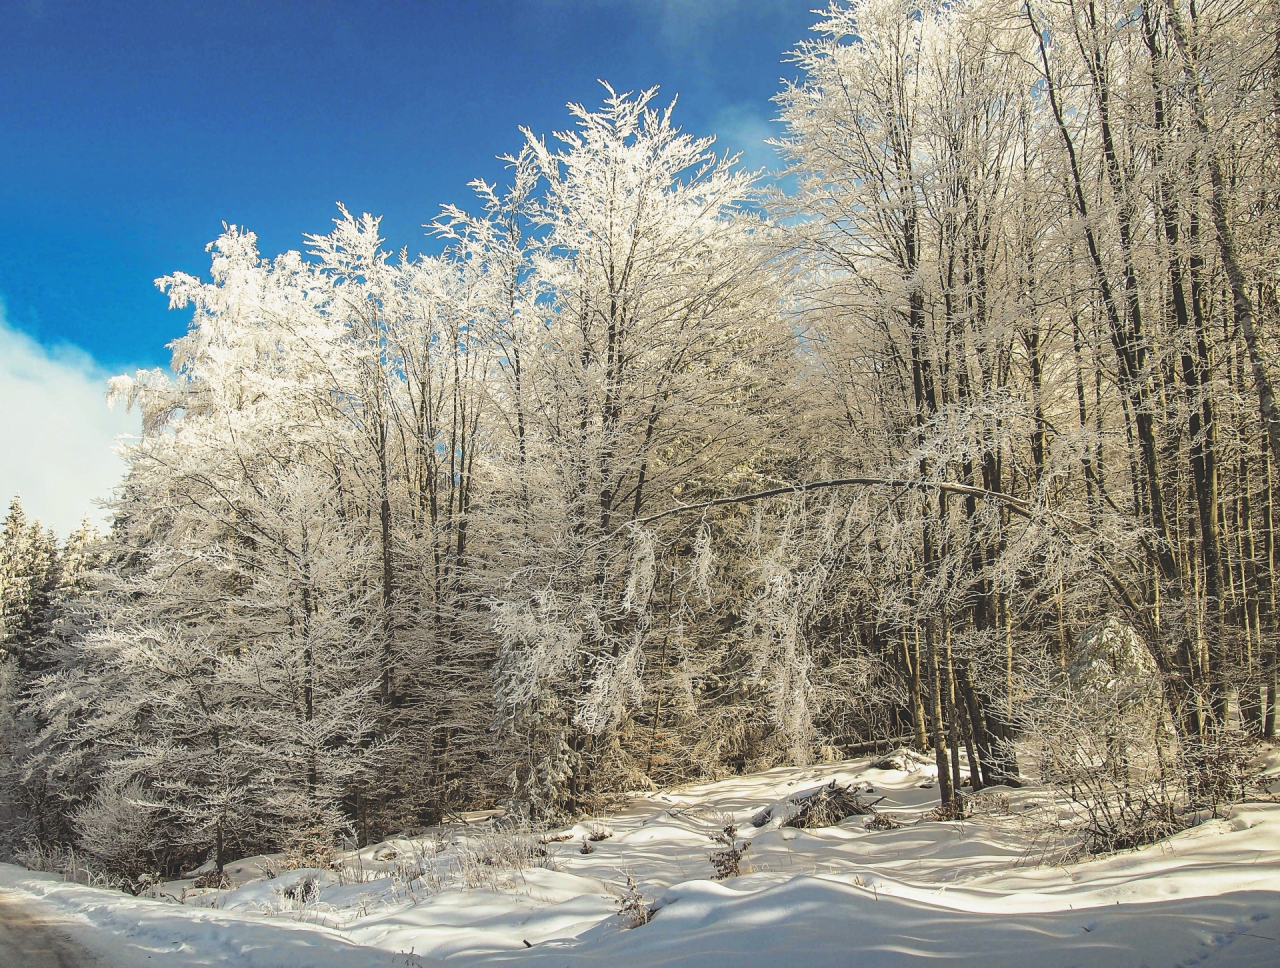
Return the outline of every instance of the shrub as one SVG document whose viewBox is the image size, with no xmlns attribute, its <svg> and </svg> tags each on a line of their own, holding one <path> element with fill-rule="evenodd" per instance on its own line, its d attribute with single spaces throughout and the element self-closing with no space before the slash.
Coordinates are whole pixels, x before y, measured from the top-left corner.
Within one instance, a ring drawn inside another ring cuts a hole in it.
<svg viewBox="0 0 1280 968">
<path fill-rule="evenodd" d="M 123 784 L 110 782 L 101 786 L 90 802 L 75 814 L 73 821 L 82 850 L 107 871 L 121 875 L 131 880 L 157 869 L 156 845 L 164 840 L 159 808 L 150 802 L 142 785 L 134 779 Z"/>
<path fill-rule="evenodd" d="M 728 823 L 718 832 L 710 835 L 713 842 L 722 845 L 722 849 L 710 852 L 709 859 L 716 871 L 715 880 L 724 880 L 740 875 L 741 860 L 750 846 L 751 841 L 739 841 L 736 836 L 736 826 L 732 823 Z"/>
<path fill-rule="evenodd" d="M 656 912 L 637 887 L 631 875 L 627 873 L 627 887 L 619 902 L 619 912 L 626 928 L 633 928 L 645 925 L 650 922 Z"/>
</svg>

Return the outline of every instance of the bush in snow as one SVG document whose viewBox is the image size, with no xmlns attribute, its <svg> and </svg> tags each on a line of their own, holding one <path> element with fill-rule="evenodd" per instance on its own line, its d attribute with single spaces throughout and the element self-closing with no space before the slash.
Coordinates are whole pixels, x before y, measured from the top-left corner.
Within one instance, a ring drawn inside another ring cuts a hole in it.
<svg viewBox="0 0 1280 968">
<path fill-rule="evenodd" d="M 626 928 L 633 928 L 645 925 L 650 922 L 656 912 L 636 885 L 632 876 L 627 873 L 627 885 L 619 903 L 619 913 Z"/>
<path fill-rule="evenodd" d="M 1039 703 L 1029 705 L 1026 720 L 1036 748 L 1042 778 L 1070 803 L 1089 852 L 1121 850 L 1155 842 L 1197 822 L 1202 810 L 1209 817 L 1243 796 L 1248 785 L 1248 742 L 1225 726 L 1211 729 L 1199 736 L 1180 736 L 1167 713 L 1166 699 L 1155 664 L 1133 628 L 1112 618 L 1085 633 L 1075 656 L 1062 673 L 1051 678 Z"/>
<path fill-rule="evenodd" d="M 101 888 L 124 888 L 128 882 L 123 878 L 106 870 L 93 858 L 80 853 L 71 847 L 59 847 L 46 848 L 35 842 L 15 852 L 13 860 L 29 870 L 58 874 L 66 881 Z"/>
<path fill-rule="evenodd" d="M 732 823 L 727 823 L 722 830 L 710 835 L 713 842 L 722 845 L 722 849 L 710 852 L 709 859 L 716 871 L 715 880 L 725 880 L 740 875 L 741 860 L 750 846 L 751 841 L 741 841 L 737 839 L 737 827 Z"/>
<path fill-rule="evenodd" d="M 139 782 L 132 780 L 122 783 L 109 781 L 100 788 L 91 801 L 76 814 L 74 819 L 79 841 L 85 853 L 95 860 L 104 868 L 132 879 L 157 869 L 156 847 L 165 841 L 161 835 L 163 824 L 157 808 Z"/>
</svg>

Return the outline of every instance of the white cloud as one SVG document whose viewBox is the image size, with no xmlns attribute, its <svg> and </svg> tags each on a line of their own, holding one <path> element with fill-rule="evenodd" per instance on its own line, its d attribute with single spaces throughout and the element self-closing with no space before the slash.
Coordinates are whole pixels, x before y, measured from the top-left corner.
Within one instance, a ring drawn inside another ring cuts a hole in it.
<svg viewBox="0 0 1280 968">
<path fill-rule="evenodd" d="M 740 163 L 753 170 L 764 168 L 771 172 L 779 171 L 786 165 L 774 148 L 766 143 L 767 139 L 777 137 L 783 133 L 782 126 L 768 121 L 753 105 L 733 105 L 720 109 L 710 127 L 717 137 L 716 148 L 720 151 L 741 152 Z"/>
<path fill-rule="evenodd" d="M 4 513 L 13 494 L 20 494 L 27 513 L 65 537 L 87 512 L 96 523 L 106 519 L 94 500 L 107 497 L 123 475 L 124 464 L 113 451 L 118 435 L 137 435 L 140 429 L 137 415 L 109 409 L 105 403 L 106 381 L 110 374 L 82 349 L 68 344 L 47 348 L 9 325 L 0 302 L 0 500 Z"/>
<path fill-rule="evenodd" d="M 703 42 L 724 22 L 784 9 L 798 0 L 541 0 L 545 5 L 591 7 L 629 5 L 655 18 L 663 38 L 672 48 L 683 49 Z"/>
<path fill-rule="evenodd" d="M 672 46 L 685 47 L 707 40 L 709 35 L 722 23 L 766 12 L 785 6 L 787 0 L 638 0 L 636 6 L 654 8 L 658 12 L 663 36 Z"/>
</svg>

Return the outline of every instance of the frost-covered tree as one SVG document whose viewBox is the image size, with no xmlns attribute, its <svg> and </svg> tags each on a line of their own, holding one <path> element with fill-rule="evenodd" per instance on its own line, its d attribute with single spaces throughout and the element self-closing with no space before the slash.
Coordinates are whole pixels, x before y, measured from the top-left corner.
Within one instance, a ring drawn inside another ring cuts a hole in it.
<svg viewBox="0 0 1280 968">
<path fill-rule="evenodd" d="M 1231 692 L 1240 689 L 1239 715 L 1251 730 L 1274 729 L 1258 675 L 1274 665 L 1270 612 L 1271 456 L 1265 446 L 1269 385 L 1265 344 L 1249 347 L 1253 302 L 1232 266 L 1232 248 L 1246 235 L 1265 250 L 1273 208 L 1256 194 L 1269 155 L 1260 121 L 1271 109 L 1269 47 L 1242 40 L 1269 36 L 1274 12 L 1259 4 L 1236 20 L 1225 6 L 1145 9 L 1066 2 L 933 4 L 872 0 L 828 7 L 813 39 L 793 54 L 804 76 L 779 97 L 800 190 L 788 208 L 801 219 L 796 243 L 813 256 L 800 288 L 813 328 L 814 389 L 832 432 L 846 431 L 832 476 L 862 472 L 893 481 L 859 533 L 875 606 L 859 610 L 873 651 L 899 668 L 916 741 L 934 746 L 940 773 L 960 783 L 959 743 L 987 780 L 1002 774 L 1019 705 L 1034 692 L 1018 671 L 1071 663 L 1076 630 L 1119 610 L 1134 624 L 1160 678 L 1177 741 L 1189 749 L 1229 726 Z M 1199 57 L 1216 60 L 1221 98 L 1210 112 L 1187 67 Z M 1250 292 L 1265 292 L 1265 256 Z M 1225 150 L 1240 178 L 1222 177 Z M 1229 486 L 1237 493 L 1226 516 L 1220 503 Z"/>
<path fill-rule="evenodd" d="M 507 494 L 529 488 L 530 513 L 518 564 L 491 599 L 502 646 L 495 673 L 501 711 L 527 737 L 529 757 L 516 774 L 517 785 L 551 806 L 582 806 L 603 763 L 601 783 L 634 782 L 638 766 L 623 745 L 628 717 L 642 699 L 644 658 L 664 632 L 653 627 L 651 608 L 657 577 L 652 549 L 633 550 L 627 525 L 676 496 L 718 487 L 750 453 L 750 437 L 762 427 L 760 402 L 779 343 L 779 285 L 770 224 L 758 214 L 754 176 L 712 152 L 712 141 L 683 134 L 673 125 L 671 108 L 654 108 L 655 89 L 634 96 L 609 93 L 599 112 L 571 105 L 577 128 L 558 134 L 559 152 L 529 135 L 524 158 L 544 183 L 530 210 L 530 272 L 537 299 L 527 308 L 538 324 L 524 327 L 522 437 L 497 474 L 510 475 Z"/>
<path fill-rule="evenodd" d="M 35 846 L 45 849 L 65 840 L 69 827 L 62 779 L 48 771 L 42 734 L 52 721 L 33 699 L 46 675 L 60 666 L 64 640 L 82 627 L 78 605 L 92 592 L 103 557 L 101 536 L 87 518 L 59 548 L 52 533 L 28 522 L 16 497 L 9 512 L 0 550 L 4 562 L 2 582 L 5 593 L 5 655 L 0 660 L 0 810 L 7 817 L 1 842 L 7 850 Z M 50 714 L 55 719 L 67 711 L 60 706 Z"/>
<path fill-rule="evenodd" d="M 32 669 L 40 665 L 39 645 L 46 628 L 49 610 L 59 583 L 60 569 L 56 537 L 37 522 L 29 520 L 19 498 L 15 496 L 9 507 L 0 536 L 0 656 L 15 658 L 22 669 Z"/>
</svg>

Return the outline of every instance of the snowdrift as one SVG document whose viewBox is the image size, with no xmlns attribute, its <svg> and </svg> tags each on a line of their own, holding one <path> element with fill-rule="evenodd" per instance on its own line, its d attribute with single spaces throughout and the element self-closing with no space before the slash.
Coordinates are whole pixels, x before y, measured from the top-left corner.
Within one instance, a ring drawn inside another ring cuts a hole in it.
<svg viewBox="0 0 1280 968">
<path fill-rule="evenodd" d="M 162 899 L 143 899 L 77 886 L 8 866 L 0 868 L 0 888 L 21 892 L 84 927 L 81 940 L 127 965 L 164 951 L 165 964 L 274 967 L 370 965 L 674 965 L 738 968 L 904 965 L 916 962 L 954 966 L 1280 966 L 1280 804 L 1250 804 L 1150 847 L 1071 865 L 1051 864 L 1055 803 L 1035 785 L 984 793 L 985 810 L 963 823 L 927 819 L 936 801 L 933 767 L 903 752 L 885 760 L 785 769 L 639 796 L 621 813 L 542 835 L 519 869 L 492 857 L 483 884 L 473 879 L 503 837 L 498 818 L 373 845 L 343 857 L 341 869 L 277 871 L 269 858 L 250 858 L 229 868 L 230 888 L 198 891 L 188 882 L 169 883 Z M 812 795 L 832 782 L 902 824 L 894 829 L 866 829 L 877 814 L 855 813 L 830 826 L 794 826 L 787 822 Z M 744 847 L 740 875 L 718 882 L 710 859 L 726 826 Z M 653 913 L 642 927 L 620 912 L 628 895 Z"/>
</svg>

